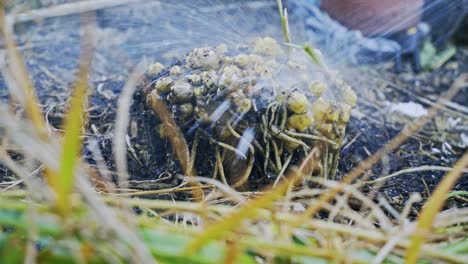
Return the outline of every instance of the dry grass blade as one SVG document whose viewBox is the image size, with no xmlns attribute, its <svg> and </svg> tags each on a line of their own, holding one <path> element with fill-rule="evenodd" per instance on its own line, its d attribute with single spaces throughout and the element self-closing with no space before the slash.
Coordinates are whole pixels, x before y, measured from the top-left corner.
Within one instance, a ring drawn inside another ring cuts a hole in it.
<svg viewBox="0 0 468 264">
<path fill-rule="evenodd" d="M 437 166 L 426 165 L 418 167 L 405 169 L 404 169 L 380 178 L 370 181 L 363 182 L 356 184 L 359 187 L 366 186 L 378 183 L 382 183 L 392 178 L 403 174 L 415 172 L 426 171 L 442 171 L 449 172 L 453 170 L 453 168 L 449 167 Z M 468 169 L 464 169 L 463 171 L 464 173 L 468 173 Z"/>
<path fill-rule="evenodd" d="M 78 176 L 76 181 L 77 188 L 87 201 L 89 209 L 94 211 L 101 223 L 105 223 L 101 228 L 109 228 L 127 241 L 129 246 L 133 251 L 135 255 L 134 259 L 135 263 L 146 263 L 150 264 L 156 262 L 152 256 L 150 251 L 138 235 L 136 231 L 129 222 L 122 221 L 121 216 L 117 210 L 114 210 L 106 205 L 98 196 L 82 171 L 77 171 Z M 113 197 L 113 201 L 118 200 Z M 129 217 L 127 220 L 131 220 Z"/>
<path fill-rule="evenodd" d="M 200 236 L 196 238 L 187 246 L 186 251 L 188 254 L 192 254 L 212 240 L 218 238 L 231 231 L 236 227 L 245 219 L 256 216 L 259 208 L 269 208 L 277 199 L 281 197 L 297 182 L 303 177 L 305 167 L 309 167 L 314 162 L 313 158 L 316 154 L 316 149 L 314 149 L 304 160 L 300 168 L 294 171 L 287 177 L 288 181 L 284 181 L 276 187 L 263 195 L 249 201 L 244 204 L 239 210 L 227 215 L 220 221 L 206 228 L 206 229 Z"/>
<path fill-rule="evenodd" d="M 61 4 L 50 7 L 32 10 L 22 13 L 13 16 L 11 20 L 15 23 L 28 22 L 34 20 L 49 18 L 89 12 L 107 8 L 118 7 L 116 6 L 126 5 L 134 3 L 143 2 L 143 0 L 90 0 L 86 1 L 79 1 Z"/>
<path fill-rule="evenodd" d="M 412 135 L 424 126 L 431 118 L 435 116 L 441 104 L 444 100 L 451 100 L 461 89 L 468 81 L 468 74 L 465 74 L 458 77 L 444 96 L 439 99 L 438 104 L 431 108 L 427 116 L 422 117 L 418 119 L 412 124 L 406 127 L 395 137 L 388 143 L 369 158 L 362 162 L 347 175 L 343 178 L 342 183 L 346 184 L 350 184 L 359 177 L 366 171 L 372 168 L 372 166 L 382 159 L 386 154 L 395 150 Z M 337 188 L 332 188 L 321 196 L 318 202 L 308 208 L 301 216 L 302 221 L 306 221 L 314 214 L 323 207 L 323 205 L 327 203 L 334 198 L 339 191 Z"/>
<path fill-rule="evenodd" d="M 93 50 L 91 30 L 88 24 L 85 35 L 82 39 L 82 52 L 78 78 L 76 82 L 73 95 L 71 99 L 69 111 L 65 118 L 63 146 L 62 147 L 60 171 L 58 175 L 55 175 L 54 180 L 50 183 L 52 187 L 57 195 L 56 200 L 58 208 L 62 215 L 67 215 L 70 209 L 70 196 L 73 190 L 75 169 L 79 162 L 81 150 L 81 138 L 84 121 L 84 111 L 86 108 L 87 100 L 88 82 L 87 77 L 91 62 Z M 82 23 L 89 23 L 92 17 L 87 15 L 82 15 Z"/>
<path fill-rule="evenodd" d="M 406 251 L 405 262 L 411 264 L 417 262 L 418 257 L 421 246 L 424 242 L 425 239 L 430 233 L 435 216 L 440 210 L 445 202 L 448 193 L 453 187 L 459 178 L 463 175 L 463 171 L 468 165 L 468 152 L 466 152 L 462 158 L 457 162 L 453 170 L 445 176 L 431 196 L 419 216 L 416 229 L 412 237 L 410 245 Z"/>
<path fill-rule="evenodd" d="M 115 135 L 113 141 L 113 148 L 117 170 L 117 174 L 119 178 L 119 183 L 124 184 L 122 187 L 126 187 L 126 183 L 128 182 L 129 178 L 127 167 L 127 153 L 126 140 L 125 140 L 127 133 L 130 116 L 130 107 L 133 94 L 142 75 L 142 71 L 140 65 L 137 65 L 135 69 L 130 76 L 123 88 L 119 99 L 116 117 L 116 122 Z"/>
<path fill-rule="evenodd" d="M 131 219 L 129 214 L 129 221 L 123 221 L 122 216 L 128 212 L 124 211 L 119 211 L 118 208 L 110 208 L 102 201 L 89 181 L 89 175 L 85 173 L 85 166 L 77 166 L 75 170 L 75 181 L 76 192 L 80 194 L 81 199 L 77 199 L 74 208 L 80 208 L 77 213 L 83 216 L 86 211 L 91 212 L 85 216 L 86 222 L 81 222 L 82 218 L 71 212 L 67 220 L 74 227 L 81 230 L 90 230 L 94 228 L 87 223 L 95 223 L 104 234 L 117 234 L 122 241 L 134 254 L 132 255 L 137 263 L 154 263 L 154 260 L 146 246 L 131 225 Z M 59 166 L 54 166 L 60 158 L 58 154 L 60 150 L 59 146 L 48 142 L 37 141 L 37 136 L 29 130 L 26 130 L 22 120 L 13 119 L 12 115 L 8 113 L 3 116 L 0 115 L 0 124 L 7 124 L 7 129 L 11 131 L 10 136 L 17 137 L 18 141 L 15 141 L 28 157 L 35 158 L 39 160 L 46 165 L 54 168 Z M 40 197 L 47 195 L 45 198 L 49 197 L 49 188 L 43 188 L 43 185 L 39 185 L 26 191 L 22 190 L 17 190 L 0 192 L 0 198 L 8 197 L 12 201 L 17 201 L 24 205 L 21 210 L 27 210 L 29 206 L 30 201 L 25 201 L 25 197 L 31 195 L 44 194 Z M 52 207 L 47 203 L 34 204 L 42 215 L 47 209 L 47 213 L 56 213 L 49 211 Z M 18 206 L 2 200 L 0 203 L 2 210 L 15 210 L 20 209 Z M 19 175 L 28 175 L 28 173 L 16 168 L 15 163 L 11 162 L 4 163 L 15 173 Z M 74 237 L 72 233 L 67 233 L 66 239 Z M 115 196 L 111 198 L 115 203 L 119 200 Z M 1 161 L 8 161 L 6 158 Z M 0 263 L 4 263 L 2 258 Z M 16 120 L 18 124 L 14 124 Z M 38 144 L 30 144 L 33 142 Z M 0 214 L 4 211 L 0 210 Z"/>
<path fill-rule="evenodd" d="M 34 132 L 38 135 L 41 140 L 48 140 L 47 128 L 47 124 L 43 116 L 42 110 L 40 108 L 39 101 L 35 93 L 33 84 L 30 78 L 25 64 L 21 55 L 16 46 L 11 30 L 11 25 L 9 25 L 5 14 L 4 1 L 0 0 L 0 28 L 1 34 L 6 45 L 6 52 L 8 65 L 2 65 L 2 71 L 9 90 L 10 94 L 15 101 L 19 102 L 24 109 L 34 128 Z M 49 183 L 51 183 L 60 175 L 55 175 L 52 171 L 47 168 L 46 167 L 44 173 Z"/>
<path fill-rule="evenodd" d="M 35 94 L 33 84 L 29 77 L 28 72 L 21 55 L 16 47 L 12 33 L 10 30 L 11 25 L 8 24 L 5 13 L 3 1 L 0 1 L 0 28 L 3 40 L 5 42 L 8 65 L 9 66 L 2 70 L 4 75 L 11 75 L 11 78 L 4 78 L 6 79 L 10 79 L 15 82 L 14 85 L 8 85 L 11 95 L 22 105 L 26 112 L 28 117 L 32 122 L 35 127 L 37 132 L 41 135 L 41 139 L 47 137 L 46 123 L 43 117 L 42 112 L 39 106 L 39 102 Z"/>
</svg>

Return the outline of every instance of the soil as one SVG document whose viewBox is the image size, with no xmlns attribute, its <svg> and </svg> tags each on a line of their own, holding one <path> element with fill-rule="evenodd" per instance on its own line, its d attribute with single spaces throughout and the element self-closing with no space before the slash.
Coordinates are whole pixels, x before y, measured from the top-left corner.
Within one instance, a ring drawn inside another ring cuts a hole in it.
<svg viewBox="0 0 468 264">
<path fill-rule="evenodd" d="M 98 140 L 107 159 L 111 160 L 112 154 L 110 150 L 117 98 L 133 66 L 145 57 L 147 61 L 158 61 L 169 66 L 179 56 L 198 46 L 214 46 L 222 42 L 232 44 L 255 35 L 281 38 L 281 29 L 277 25 L 275 7 L 249 8 L 245 7 L 229 9 L 219 26 L 211 26 L 210 21 L 218 16 L 220 11 L 206 9 L 202 15 L 190 13 L 190 9 L 200 10 L 190 1 L 175 5 L 162 3 L 141 5 L 134 8 L 115 8 L 98 11 L 97 18 L 99 40 L 93 63 L 93 70 L 89 80 L 91 88 L 87 143 L 94 139 Z M 349 123 L 339 166 L 339 175 L 343 175 L 372 154 L 397 134 L 412 119 L 388 111 L 389 104 L 400 102 L 416 102 L 427 108 L 442 93 L 447 90 L 460 73 L 468 71 L 468 50 L 460 46 L 456 56 L 442 67 L 431 72 L 415 74 L 409 69 L 400 74 L 394 73 L 390 63 L 368 67 L 343 67 L 342 74 L 358 90 L 360 104 Z M 71 16 L 47 19 L 39 23 L 29 23 L 16 26 L 17 40 L 28 66 L 44 111 L 51 125 L 59 130 L 77 67 L 79 54 L 79 16 Z M 374 168 L 370 174 L 371 179 L 405 169 L 429 165 L 451 167 L 468 149 L 462 139 L 462 135 L 468 136 L 468 85 L 452 101 L 457 105 L 446 105 L 447 109 L 440 112 L 435 119 Z M 423 171 L 403 174 L 389 180 L 378 191 L 397 205 L 401 207 L 411 194 L 417 192 L 426 198 L 446 173 L 441 171 Z M 235 38 L 225 33 L 226 28 L 239 21 L 239 17 L 246 18 L 248 27 L 242 26 L 232 28 Z M 448 206 L 467 207 L 468 203 L 464 197 L 450 199 Z M 468 190 L 468 175 L 465 174 L 457 184 L 455 190 Z M 11 174 L 4 168 L 0 166 L 0 182 L 12 180 Z M 0 99 L 8 101 L 8 92 L 2 78 L 0 84 Z M 148 180 L 149 174 L 134 174 L 132 180 Z M 180 12 L 187 12 L 187 20 Z M 85 148 L 85 157 L 90 151 Z M 191 36 L 197 40 L 191 42 Z"/>
</svg>

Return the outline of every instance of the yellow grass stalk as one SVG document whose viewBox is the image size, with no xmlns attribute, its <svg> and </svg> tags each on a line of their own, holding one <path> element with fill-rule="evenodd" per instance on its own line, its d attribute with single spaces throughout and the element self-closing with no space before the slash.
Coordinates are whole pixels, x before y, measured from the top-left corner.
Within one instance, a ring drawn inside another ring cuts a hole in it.
<svg viewBox="0 0 468 264">
<path fill-rule="evenodd" d="M 418 258 L 421 247 L 425 240 L 432 230 L 432 225 L 435 217 L 445 203 L 447 197 L 447 193 L 451 190 L 459 178 L 463 175 L 463 171 L 468 165 L 468 152 L 466 152 L 462 158 L 456 163 L 452 171 L 448 173 L 438 185 L 426 204 L 418 218 L 416 229 L 412 236 L 410 245 L 406 251 L 405 263 L 412 264 L 416 263 Z"/>
<path fill-rule="evenodd" d="M 60 212 L 64 215 L 66 215 L 70 208 L 70 195 L 72 191 L 74 180 L 74 172 L 80 156 L 81 146 L 81 136 L 82 126 L 84 122 L 83 111 L 85 107 L 85 98 L 87 89 L 86 78 L 86 72 L 80 72 L 80 76 L 75 88 L 73 97 L 72 98 L 69 112 L 66 117 L 64 128 L 65 132 L 63 140 L 61 159 L 60 168 L 60 172 L 57 176 L 50 184 L 56 193 L 57 205 Z"/>
<path fill-rule="evenodd" d="M 89 31 L 86 31 L 86 36 L 82 38 L 81 58 L 78 76 L 74 89 L 73 95 L 71 99 L 69 111 L 65 118 L 64 127 L 64 136 L 62 146 L 61 158 L 59 174 L 55 177 L 51 184 L 56 194 L 56 204 L 60 213 L 65 216 L 70 211 L 70 197 L 73 191 L 75 170 L 81 155 L 81 141 L 82 131 L 85 119 L 85 111 L 87 103 L 87 94 L 88 86 L 87 79 L 93 52 L 93 46 L 89 43 L 91 39 Z M 91 17 L 83 14 L 82 19 L 82 23 L 88 23 Z"/>
</svg>

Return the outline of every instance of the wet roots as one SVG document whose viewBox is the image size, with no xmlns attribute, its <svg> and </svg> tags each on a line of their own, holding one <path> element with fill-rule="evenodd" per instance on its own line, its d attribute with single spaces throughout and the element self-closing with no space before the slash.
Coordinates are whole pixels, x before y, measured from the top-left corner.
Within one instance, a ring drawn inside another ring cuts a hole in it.
<svg viewBox="0 0 468 264">
<path fill-rule="evenodd" d="M 238 54 L 239 49 L 229 53 L 225 47 L 195 49 L 186 59 L 168 68 L 150 67 L 146 79 L 139 87 L 132 106 L 133 130 L 130 136 L 134 155 L 140 162 L 134 166 L 130 165 L 130 170 L 135 169 L 133 173 L 148 177 L 168 171 L 175 175 L 184 173 L 182 162 L 188 162 L 188 170 L 197 175 L 215 178 L 234 188 L 243 189 L 252 189 L 261 184 L 272 182 L 276 185 L 290 168 L 308 155 L 313 148 L 320 151 L 318 164 L 308 172 L 312 175 L 335 179 L 341 144 L 352 107 L 355 103 L 355 96 L 350 87 L 338 80 L 323 80 L 334 83 L 330 86 L 335 90 L 328 95 L 325 85 L 317 80 L 309 81 L 316 71 L 304 72 L 308 65 L 298 67 L 298 62 L 283 54 L 274 40 L 266 38 L 254 41 L 248 54 Z M 164 122 L 151 104 L 156 100 L 165 103 L 175 122 Z M 172 155 L 178 150 L 173 145 L 181 141 L 187 145 L 182 152 L 190 152 L 183 155 Z M 340 100 L 324 99 L 339 94 Z M 181 161 L 177 156 L 189 157 L 189 161 Z M 301 74 L 307 78 L 289 78 Z M 181 139 L 172 139 L 176 135 L 181 135 Z"/>
</svg>

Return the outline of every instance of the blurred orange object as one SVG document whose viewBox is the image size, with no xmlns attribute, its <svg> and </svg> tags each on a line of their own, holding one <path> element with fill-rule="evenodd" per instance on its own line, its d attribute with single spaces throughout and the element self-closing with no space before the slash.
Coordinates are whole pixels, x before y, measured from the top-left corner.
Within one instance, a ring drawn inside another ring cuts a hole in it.
<svg viewBox="0 0 468 264">
<path fill-rule="evenodd" d="M 416 26 L 421 19 L 422 16 L 424 0 L 322 0 L 321 7 L 333 18 L 349 28 L 359 30 L 365 35 L 371 36 L 378 35 L 383 35 L 400 31 Z"/>
</svg>

